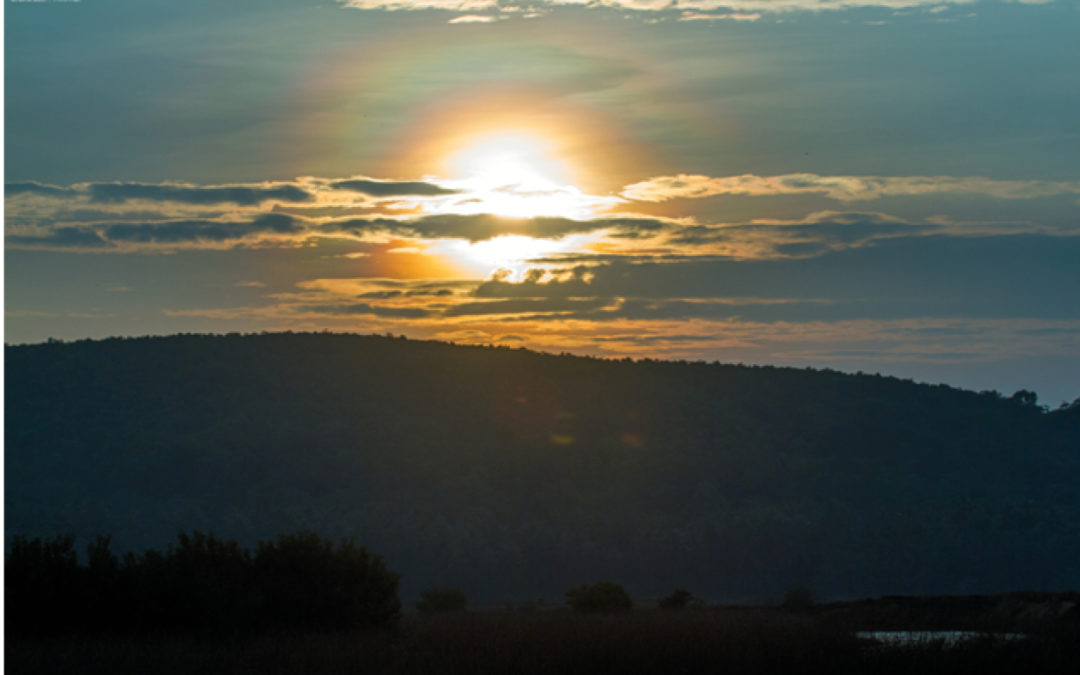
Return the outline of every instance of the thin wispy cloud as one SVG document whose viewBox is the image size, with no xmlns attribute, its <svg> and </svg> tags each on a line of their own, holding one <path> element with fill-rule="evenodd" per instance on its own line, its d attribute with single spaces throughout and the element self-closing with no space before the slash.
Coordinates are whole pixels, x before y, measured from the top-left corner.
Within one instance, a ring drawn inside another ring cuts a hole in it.
<svg viewBox="0 0 1080 675">
<path fill-rule="evenodd" d="M 679 21 L 756 21 L 762 18 L 763 14 L 759 12 L 747 13 L 743 12 L 721 13 L 717 14 L 694 11 L 683 11 L 679 16 Z"/>
<path fill-rule="evenodd" d="M 448 23 L 453 24 L 464 24 L 491 23 L 506 17 L 501 16 L 466 14 L 466 15 L 462 15 L 449 20 Z"/>
<path fill-rule="evenodd" d="M 1080 193 L 1080 182 L 998 180 L 980 177 L 920 176 L 896 177 L 866 176 L 825 176 L 807 173 L 773 176 L 743 175 L 723 177 L 692 175 L 660 176 L 627 186 L 622 191 L 623 196 L 632 200 L 658 202 L 680 198 L 703 198 L 724 195 L 770 196 L 800 194 L 816 194 L 840 201 L 868 201 L 893 196 L 911 196 L 945 194 L 971 194 L 1003 199 L 1028 199 Z"/>
<path fill-rule="evenodd" d="M 542 0 L 522 5 L 511 0 L 339 0 L 345 7 L 362 10 L 405 11 L 435 10 L 468 13 L 450 22 L 455 23 L 488 23 L 500 16 L 523 14 L 530 17 L 564 8 L 580 7 L 601 8 L 645 14 L 670 15 L 682 21 L 710 20 L 756 21 L 764 15 L 779 16 L 800 12 L 819 13 L 863 9 L 878 9 L 894 11 L 921 9 L 938 13 L 952 7 L 973 6 L 989 0 Z M 1037 5 L 1051 4 L 1056 0 L 1017 0 L 1020 4 Z"/>
</svg>

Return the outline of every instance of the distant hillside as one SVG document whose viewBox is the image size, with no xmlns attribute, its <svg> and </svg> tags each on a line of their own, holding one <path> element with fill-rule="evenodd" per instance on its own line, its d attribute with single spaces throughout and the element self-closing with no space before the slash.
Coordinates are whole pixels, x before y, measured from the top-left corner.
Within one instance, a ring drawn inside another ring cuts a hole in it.
<svg viewBox="0 0 1080 675">
<path fill-rule="evenodd" d="M 694 363 L 612 361 L 381 337 L 332 334 L 266 334 L 119 339 L 6 347 L 6 534 L 113 533 L 116 550 L 167 546 L 179 530 L 210 530 L 248 545 L 281 532 L 311 529 L 325 536 L 355 535 L 400 573 L 406 601 L 429 585 L 460 586 L 474 604 L 541 597 L 557 601 L 568 586 L 605 578 L 622 582 L 636 598 L 663 595 L 680 585 L 709 600 L 766 599 L 796 584 L 813 588 L 820 597 L 1080 588 L 1080 408 L 1047 414 L 1023 393 L 1010 398 L 883 377 L 810 370 Z"/>
</svg>

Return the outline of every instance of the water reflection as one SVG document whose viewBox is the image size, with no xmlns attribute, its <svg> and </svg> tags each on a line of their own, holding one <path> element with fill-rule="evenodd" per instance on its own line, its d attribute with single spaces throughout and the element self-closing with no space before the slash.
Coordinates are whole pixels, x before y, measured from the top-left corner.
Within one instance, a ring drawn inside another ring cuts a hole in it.
<svg viewBox="0 0 1080 675">
<path fill-rule="evenodd" d="M 896 647 L 901 646 L 921 646 L 939 643 L 946 647 L 952 647 L 962 642 L 973 640 L 1014 640 L 1023 638 L 1025 634 L 1015 633 L 990 633 L 974 631 L 861 631 L 856 633 L 857 638 L 874 641 L 884 646 Z"/>
</svg>

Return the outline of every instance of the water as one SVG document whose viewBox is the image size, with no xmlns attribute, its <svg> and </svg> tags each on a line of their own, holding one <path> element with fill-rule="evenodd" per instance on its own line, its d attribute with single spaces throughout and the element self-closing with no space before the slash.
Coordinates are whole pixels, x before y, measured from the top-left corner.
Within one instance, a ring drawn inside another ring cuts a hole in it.
<svg viewBox="0 0 1080 675">
<path fill-rule="evenodd" d="M 885 646 L 909 646 L 926 645 L 941 642 L 946 647 L 952 647 L 962 642 L 975 639 L 1013 640 L 1023 638 L 1024 634 L 1016 633 L 989 633 L 973 631 L 861 631 L 856 633 L 856 638 L 874 640 Z"/>
</svg>

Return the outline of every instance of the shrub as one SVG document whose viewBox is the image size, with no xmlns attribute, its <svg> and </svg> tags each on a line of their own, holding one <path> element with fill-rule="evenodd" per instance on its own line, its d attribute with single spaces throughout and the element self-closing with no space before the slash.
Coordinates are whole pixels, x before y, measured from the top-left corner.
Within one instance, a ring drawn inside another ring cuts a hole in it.
<svg viewBox="0 0 1080 675">
<path fill-rule="evenodd" d="M 659 607 L 663 609 L 684 609 L 689 606 L 695 600 L 693 595 L 687 590 L 682 588 L 678 588 L 669 595 L 659 600 Z"/>
<path fill-rule="evenodd" d="M 632 606 L 632 601 L 629 595 L 619 583 L 602 581 L 589 586 L 585 585 L 567 590 L 566 599 L 569 606 L 576 611 L 589 612 L 609 612 L 630 610 Z"/>
<path fill-rule="evenodd" d="M 464 611 L 467 603 L 466 595 L 460 589 L 454 588 L 432 587 L 422 591 L 420 601 L 415 605 L 420 612 L 445 612 Z"/>
</svg>

